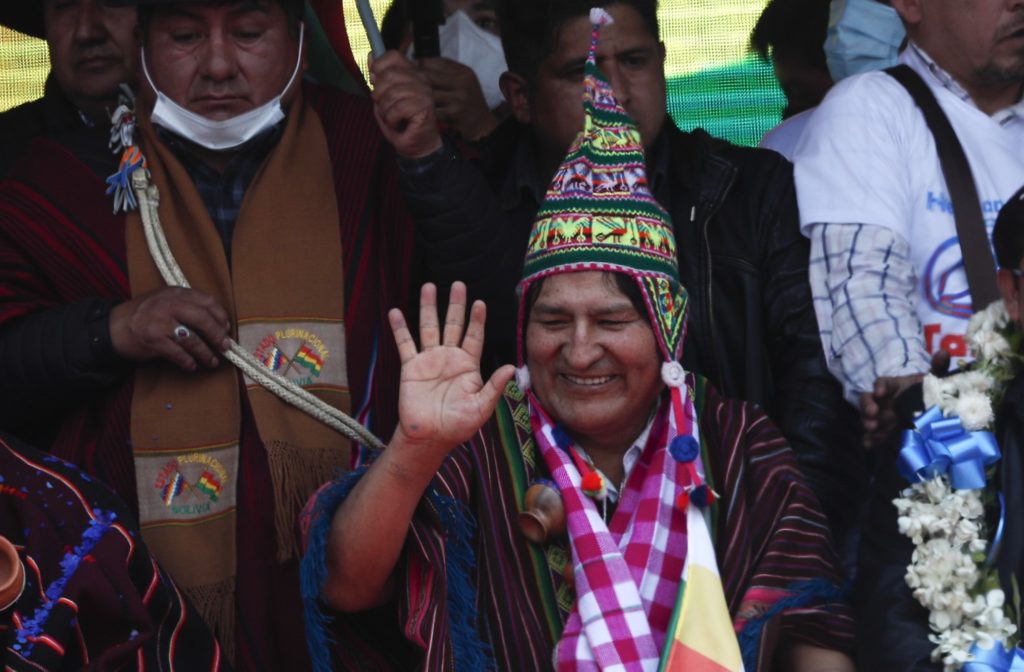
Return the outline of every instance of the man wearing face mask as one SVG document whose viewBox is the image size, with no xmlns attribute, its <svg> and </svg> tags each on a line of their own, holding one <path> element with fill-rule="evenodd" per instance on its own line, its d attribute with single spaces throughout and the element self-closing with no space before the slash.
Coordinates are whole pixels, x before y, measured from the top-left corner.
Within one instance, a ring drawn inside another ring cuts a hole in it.
<svg viewBox="0 0 1024 672">
<path fill-rule="evenodd" d="M 394 160 L 377 131 L 369 103 L 304 81 L 307 36 L 301 0 L 175 1 L 123 1 L 137 6 L 143 82 L 132 111 L 118 109 L 115 140 L 126 147 L 119 173 L 107 181 L 87 177 L 73 154 L 39 155 L 35 172 L 0 187 L 0 360 L 2 423 L 47 424 L 60 428 L 51 451 L 111 484 L 137 515 L 147 545 L 217 635 L 227 658 L 239 669 L 304 669 L 308 667 L 302 630 L 295 527 L 299 507 L 315 487 L 349 465 L 349 439 L 273 395 L 225 361 L 229 337 L 266 367 L 338 410 L 352 414 L 384 435 L 393 428 L 398 365 L 395 347 L 379 338 L 381 321 L 389 307 L 404 305 L 404 275 L 409 267 L 411 231 L 395 187 Z M 143 213 L 160 228 L 187 284 L 167 288 L 144 234 Z M 132 167 L 144 164 L 156 203 L 151 210 L 137 192 L 126 190 Z M 77 171 L 59 185 L 46 180 L 55 160 Z M 145 211 L 131 208 L 137 196 Z"/>
<path fill-rule="evenodd" d="M 1014 0 L 981 0 L 965 3 L 894 0 L 892 5 L 903 20 L 909 43 L 898 59 L 918 75 L 937 102 L 966 158 L 965 177 L 974 181 L 960 193 L 977 198 L 978 205 L 950 200 L 954 191 L 924 115 L 904 86 L 885 72 L 864 73 L 837 84 L 814 113 L 796 149 L 795 167 L 802 229 L 812 242 L 810 274 L 825 353 L 851 402 L 860 406 L 868 444 L 883 440 L 893 419 L 891 407 L 894 398 L 929 370 L 931 355 L 943 350 L 955 358 L 968 356 L 964 335 L 973 302 L 994 290 L 994 265 L 987 240 L 999 206 L 1024 182 L 1022 85 L 1024 81 L 1024 6 Z M 846 6 L 847 30 L 832 35 L 841 56 L 857 49 L 870 53 L 864 42 L 876 44 L 875 58 L 888 54 L 897 36 L 868 28 L 886 7 L 869 2 Z M 969 283 L 955 209 L 972 220 L 963 230 L 977 234 L 979 256 L 971 267 L 992 282 Z"/>
<path fill-rule="evenodd" d="M 838 81 L 852 75 L 884 69 L 895 64 L 906 37 L 906 32 L 895 9 L 885 0 L 831 0 L 828 27 L 824 48 L 827 65 L 834 81 Z"/>
<path fill-rule="evenodd" d="M 853 74 L 891 67 L 897 63 L 898 50 L 906 34 L 896 11 L 880 0 L 833 0 L 828 7 L 827 16 L 817 14 L 826 7 L 816 1 L 810 11 L 797 5 L 790 7 L 777 1 L 768 5 L 755 27 L 751 40 L 752 46 L 767 60 L 769 45 L 776 76 L 789 102 L 781 123 L 766 133 L 758 145 L 776 151 L 792 161 L 798 141 L 812 113 L 833 83 Z M 797 13 L 810 32 L 800 36 L 806 40 L 814 40 L 812 48 L 803 42 L 806 55 L 815 67 L 804 73 L 790 65 L 795 41 L 791 31 L 793 21 L 786 16 L 787 10 Z M 796 107 L 790 91 L 795 89 L 805 100 L 802 111 Z M 813 93 L 813 106 L 807 106 L 806 93 Z"/>
<path fill-rule="evenodd" d="M 49 50 L 51 72 L 46 81 L 43 97 L 0 114 L 0 176 L 7 175 L 35 137 L 44 136 L 78 144 L 93 144 L 92 151 L 103 163 L 102 171 L 110 171 L 116 163 L 105 150 L 110 114 L 116 106 L 120 83 L 134 83 L 137 46 L 134 36 L 135 14 L 134 8 L 107 8 L 97 0 L 76 0 L 69 2 L 44 0 L 39 2 L 7 2 L 0 10 L 0 25 L 36 38 L 46 39 Z"/>
<path fill-rule="evenodd" d="M 439 56 L 417 58 L 414 47 L 414 29 L 411 7 L 407 0 L 394 0 L 382 23 L 381 30 L 386 48 L 400 51 L 417 60 L 419 67 L 432 86 L 438 120 L 464 141 L 475 142 L 487 137 L 509 113 L 499 86 L 499 78 L 507 68 L 500 40 L 500 30 L 494 0 L 431 0 L 443 9 L 444 22 L 438 29 Z"/>
</svg>

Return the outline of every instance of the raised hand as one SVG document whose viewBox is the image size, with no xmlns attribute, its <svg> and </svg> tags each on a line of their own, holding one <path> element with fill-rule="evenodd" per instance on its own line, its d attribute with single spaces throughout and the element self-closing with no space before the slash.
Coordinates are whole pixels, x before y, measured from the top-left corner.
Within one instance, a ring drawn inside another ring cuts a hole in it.
<svg viewBox="0 0 1024 672">
<path fill-rule="evenodd" d="M 472 306 L 469 324 L 465 327 L 466 286 L 458 281 L 451 288 L 448 310 L 443 329 L 439 321 L 436 302 L 436 287 L 429 283 L 422 286 L 420 302 L 420 350 L 416 345 L 400 310 L 392 309 L 389 316 L 402 364 L 399 398 L 399 432 L 406 443 L 422 445 L 443 455 L 470 438 L 490 417 L 505 386 L 514 373 L 514 367 L 507 365 L 497 370 L 485 384 L 480 373 L 480 359 L 483 345 L 485 306 L 479 300 Z"/>
</svg>

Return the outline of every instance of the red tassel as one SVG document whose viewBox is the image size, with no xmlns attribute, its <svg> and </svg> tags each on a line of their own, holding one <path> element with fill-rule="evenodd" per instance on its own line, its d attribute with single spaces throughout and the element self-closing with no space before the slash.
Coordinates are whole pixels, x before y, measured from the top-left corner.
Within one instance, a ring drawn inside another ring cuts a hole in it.
<svg viewBox="0 0 1024 672">
<path fill-rule="evenodd" d="M 594 498 L 601 498 L 604 493 L 604 480 L 598 472 L 591 471 L 583 475 L 581 485 L 583 492 L 587 495 Z"/>
<path fill-rule="evenodd" d="M 684 491 L 677 496 L 676 505 L 681 511 L 686 511 L 689 505 L 690 500 L 688 492 Z"/>
</svg>

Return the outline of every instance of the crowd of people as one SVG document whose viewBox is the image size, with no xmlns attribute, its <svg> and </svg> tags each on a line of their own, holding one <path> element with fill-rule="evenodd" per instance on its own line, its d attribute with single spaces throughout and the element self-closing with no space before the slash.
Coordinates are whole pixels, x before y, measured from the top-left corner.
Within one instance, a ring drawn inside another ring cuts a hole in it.
<svg viewBox="0 0 1024 672">
<path fill-rule="evenodd" d="M 1023 670 L 1019 584 L 1024 578 L 1020 381 L 1024 300 L 1024 5 L 1016 0 L 832 0 L 770 0 L 751 40 L 790 96 L 783 124 L 757 148 L 738 147 L 698 129 L 681 131 L 666 113 L 665 45 L 659 39 L 658 0 L 437 0 L 437 54 L 419 53 L 420 0 L 394 1 L 383 26 L 387 51 L 373 55 L 364 87 L 346 42 L 340 4 L 318 0 L 44 0 L 5 3 L 0 24 L 47 41 L 52 66 L 42 98 L 0 114 L 0 646 L 4 669 L 795 671 Z"/>
</svg>

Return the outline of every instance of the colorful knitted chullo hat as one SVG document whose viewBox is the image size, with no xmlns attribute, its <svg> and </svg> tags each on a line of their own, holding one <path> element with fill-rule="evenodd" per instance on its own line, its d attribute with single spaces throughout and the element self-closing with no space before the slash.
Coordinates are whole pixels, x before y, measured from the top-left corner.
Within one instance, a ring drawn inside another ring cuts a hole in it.
<svg viewBox="0 0 1024 672">
<path fill-rule="evenodd" d="M 530 234 L 523 275 L 517 289 L 520 295 L 518 363 L 524 373 L 525 354 L 522 336 L 526 318 L 525 298 L 531 284 L 552 274 L 587 271 L 609 271 L 630 275 L 640 287 L 660 349 L 666 361 L 662 376 L 670 387 L 682 386 L 682 370 L 676 361 L 681 353 L 688 297 L 679 279 L 675 238 L 670 216 L 653 197 L 648 187 L 644 153 L 638 128 L 615 97 L 610 85 L 596 65 L 596 47 L 600 25 L 611 21 L 605 10 L 594 9 L 591 18 L 594 29 L 585 68 L 584 89 L 584 127 L 576 137 L 546 193 Z"/>
</svg>

